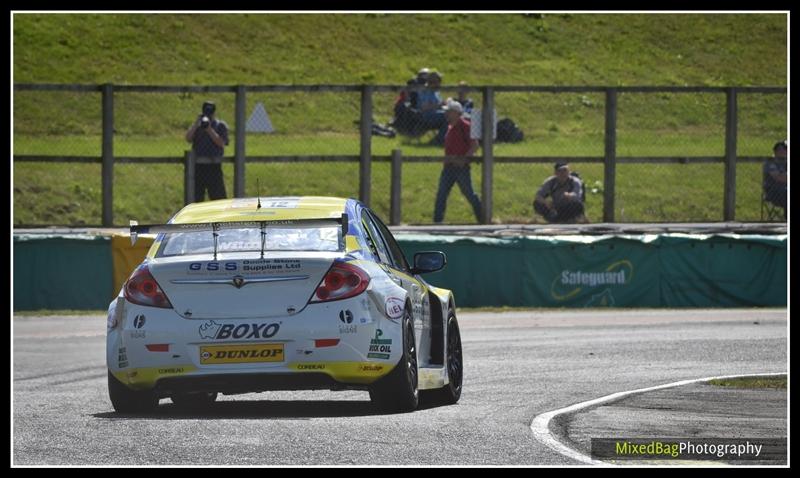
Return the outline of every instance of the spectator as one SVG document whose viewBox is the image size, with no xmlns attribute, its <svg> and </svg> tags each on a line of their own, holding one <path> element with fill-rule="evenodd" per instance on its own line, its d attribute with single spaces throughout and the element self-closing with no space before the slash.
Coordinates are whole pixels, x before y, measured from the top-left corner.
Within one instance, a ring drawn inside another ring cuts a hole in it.
<svg viewBox="0 0 800 478">
<path fill-rule="evenodd" d="M 431 68 L 424 67 L 419 70 L 417 74 L 417 80 L 418 78 L 420 84 L 424 85 L 426 83 L 431 72 Z"/>
<path fill-rule="evenodd" d="M 445 151 L 445 156 L 435 203 L 434 218 L 434 223 L 441 223 L 444 218 L 447 198 L 454 183 L 458 183 L 460 189 L 472 206 L 476 218 L 480 223 L 481 201 L 473 189 L 471 181 L 470 168 L 470 158 L 478 150 L 478 141 L 470 137 L 470 123 L 462 117 L 463 107 L 457 101 L 450 101 L 444 109 L 448 125 L 444 141 Z"/>
<path fill-rule="evenodd" d="M 423 134 L 426 130 L 423 123 L 422 113 L 418 108 L 419 101 L 418 100 L 419 92 L 417 88 L 426 84 L 430 70 L 429 68 L 421 68 L 416 75 L 407 81 L 407 86 L 400 93 L 395 101 L 393 109 L 394 116 L 390 126 L 394 127 L 399 133 L 413 137 L 417 137 Z"/>
<path fill-rule="evenodd" d="M 569 165 L 565 162 L 560 161 L 555 164 L 555 175 L 546 179 L 537 193 L 533 205 L 535 211 L 543 216 L 549 223 L 585 222 L 583 198 L 583 185 L 579 178 L 570 174 Z M 550 205 L 546 200 L 549 196 L 551 200 Z"/>
<path fill-rule="evenodd" d="M 202 106 L 202 112 L 186 133 L 185 137 L 186 141 L 192 143 L 192 149 L 195 156 L 195 202 L 203 201 L 206 189 L 210 200 L 227 198 L 221 165 L 225 147 L 228 143 L 228 127 L 226 123 L 215 118 L 216 105 L 210 101 L 205 101 Z"/>
<path fill-rule="evenodd" d="M 467 97 L 467 93 L 468 83 L 463 80 L 459 82 L 459 86 L 457 92 L 457 97 L 454 99 L 461 104 L 464 110 L 464 114 L 469 117 L 470 117 L 474 108 L 474 101 L 470 98 Z"/>
<path fill-rule="evenodd" d="M 438 130 L 437 134 L 431 142 L 431 144 L 440 145 L 444 145 L 444 137 L 448 130 L 448 122 L 445 117 L 444 111 L 442 107 L 444 103 L 438 90 L 441 85 L 441 76 L 438 72 L 434 71 L 427 74 L 427 79 L 426 88 L 418 93 L 416 107 L 422 114 L 423 130 Z"/>
<path fill-rule="evenodd" d="M 421 112 L 414 107 L 416 100 L 417 92 L 411 89 L 418 85 L 417 78 L 408 79 L 407 86 L 400 93 L 394 104 L 394 117 L 390 125 L 396 129 L 399 133 L 414 137 L 421 135 L 424 132 L 421 127 L 422 125 Z"/>
<path fill-rule="evenodd" d="M 764 199 L 769 202 L 784 209 L 784 217 L 786 217 L 787 199 L 787 170 L 788 150 L 786 141 L 782 141 L 775 144 L 773 148 L 774 157 L 765 163 L 763 169 L 763 177 Z"/>
<path fill-rule="evenodd" d="M 407 86 L 411 87 L 418 86 L 426 86 L 430 72 L 430 68 L 423 68 L 418 71 L 417 76 L 407 81 Z M 419 103 L 418 98 L 419 92 L 413 89 L 406 90 L 404 101 L 408 102 L 411 108 L 418 108 Z"/>
</svg>

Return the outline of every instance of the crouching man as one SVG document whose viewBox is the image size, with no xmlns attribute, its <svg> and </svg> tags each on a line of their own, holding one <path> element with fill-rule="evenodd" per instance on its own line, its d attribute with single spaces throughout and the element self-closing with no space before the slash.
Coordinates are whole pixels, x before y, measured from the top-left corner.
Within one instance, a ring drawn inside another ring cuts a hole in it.
<svg viewBox="0 0 800 478">
<path fill-rule="evenodd" d="M 533 205 L 535 212 L 541 215 L 550 223 L 588 223 L 584 215 L 583 192 L 583 184 L 578 177 L 570 173 L 569 165 L 565 162 L 556 162 L 555 167 L 555 175 L 546 179 L 537 193 Z"/>
</svg>

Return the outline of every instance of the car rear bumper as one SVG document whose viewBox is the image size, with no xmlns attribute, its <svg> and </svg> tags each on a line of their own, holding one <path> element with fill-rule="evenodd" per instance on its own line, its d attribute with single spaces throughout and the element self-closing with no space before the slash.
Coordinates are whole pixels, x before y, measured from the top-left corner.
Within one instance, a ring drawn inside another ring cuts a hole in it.
<svg viewBox="0 0 800 478">
<path fill-rule="evenodd" d="M 243 393 L 270 390 L 333 389 L 363 389 L 390 372 L 402 355 L 402 331 L 397 321 L 389 320 L 365 293 L 355 298 L 329 303 L 310 305 L 294 316 L 282 318 L 256 319 L 185 319 L 170 309 L 159 309 L 131 304 L 121 297 L 109 310 L 110 316 L 117 316 L 116 325 L 107 330 L 107 366 L 119 381 L 134 390 L 158 389 L 161 394 L 178 387 L 185 392 L 215 391 L 225 393 Z M 280 349 L 279 356 L 264 360 L 236 355 L 276 347 Z M 216 355 L 224 352 L 233 354 L 222 358 Z"/>
</svg>

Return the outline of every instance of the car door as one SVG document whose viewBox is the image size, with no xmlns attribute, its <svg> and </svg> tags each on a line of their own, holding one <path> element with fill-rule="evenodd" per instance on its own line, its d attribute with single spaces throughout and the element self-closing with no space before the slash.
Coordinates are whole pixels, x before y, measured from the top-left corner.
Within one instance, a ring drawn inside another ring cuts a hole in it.
<svg viewBox="0 0 800 478">
<path fill-rule="evenodd" d="M 389 259 L 387 273 L 395 282 L 406 290 L 411 300 L 412 306 L 412 312 L 415 322 L 415 329 L 420 328 L 426 330 L 430 328 L 430 302 L 427 289 L 424 282 L 420 280 L 411 273 L 411 269 L 401 249 L 391 233 L 379 218 L 371 210 L 366 210 L 369 223 L 372 234 L 378 235 L 377 241 L 382 242 Z"/>
</svg>

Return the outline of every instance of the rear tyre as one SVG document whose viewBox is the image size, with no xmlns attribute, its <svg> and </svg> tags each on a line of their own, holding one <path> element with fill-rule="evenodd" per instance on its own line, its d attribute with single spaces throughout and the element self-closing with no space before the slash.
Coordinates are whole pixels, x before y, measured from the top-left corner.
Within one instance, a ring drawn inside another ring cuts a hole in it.
<svg viewBox="0 0 800 478">
<path fill-rule="evenodd" d="M 377 407 L 383 410 L 393 412 L 409 412 L 415 410 L 419 405 L 418 372 L 417 353 L 412 318 L 409 308 L 407 305 L 402 324 L 403 332 L 403 354 L 397 366 L 383 379 L 370 390 L 370 398 Z"/>
<path fill-rule="evenodd" d="M 116 378 L 109 370 L 108 373 L 108 385 L 109 397 L 116 412 L 123 413 L 140 413 L 153 411 L 157 408 L 159 401 L 155 394 L 151 390 L 139 391 L 135 391 L 130 389 Z"/>
<path fill-rule="evenodd" d="M 449 383 L 440 389 L 442 402 L 445 404 L 453 404 L 457 403 L 461 395 L 463 379 L 463 367 L 462 348 L 459 328 L 455 314 L 451 311 L 448 316 L 447 331 L 447 367 Z"/>
<path fill-rule="evenodd" d="M 446 350 L 447 370 L 449 383 L 440 389 L 425 391 L 423 398 L 426 403 L 434 406 L 443 405 L 449 405 L 457 403 L 461 395 L 463 379 L 463 366 L 462 351 L 459 327 L 454 313 L 451 311 L 448 316 L 447 327 L 447 345 Z"/>
<path fill-rule="evenodd" d="M 204 411 L 209 409 L 217 399 L 218 393 L 216 392 L 199 392 L 195 393 L 183 393 L 172 395 L 171 400 L 176 407 L 182 410 L 189 411 Z"/>
</svg>

